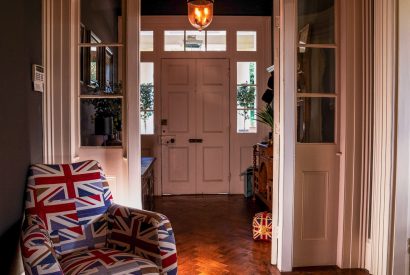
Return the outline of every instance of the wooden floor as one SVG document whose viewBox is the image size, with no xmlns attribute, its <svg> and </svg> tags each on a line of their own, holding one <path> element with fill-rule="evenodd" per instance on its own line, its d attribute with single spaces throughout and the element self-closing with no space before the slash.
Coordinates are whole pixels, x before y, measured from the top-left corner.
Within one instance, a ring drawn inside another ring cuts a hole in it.
<svg viewBox="0 0 410 275">
<path fill-rule="evenodd" d="M 282 274 L 274 267 L 270 265 L 270 243 L 252 241 L 251 223 L 254 213 L 264 210 L 261 206 L 241 196 L 184 196 L 155 198 L 155 210 L 168 216 L 171 221 L 175 234 L 177 244 L 179 275 L 188 275 L 203 274 L 209 275 L 232 274 L 244 275 L 271 274 L 277 275 Z M 325 269 L 305 269 L 286 274 L 298 275 L 307 274 L 331 275 L 335 274 L 352 275 L 366 275 L 365 271 L 351 270 L 338 270 L 334 268 Z"/>
</svg>

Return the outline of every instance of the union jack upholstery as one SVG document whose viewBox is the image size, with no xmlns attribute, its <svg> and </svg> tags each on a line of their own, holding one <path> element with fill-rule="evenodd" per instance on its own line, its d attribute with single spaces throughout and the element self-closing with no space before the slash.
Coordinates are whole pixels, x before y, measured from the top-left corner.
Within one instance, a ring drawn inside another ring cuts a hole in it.
<svg viewBox="0 0 410 275">
<path fill-rule="evenodd" d="M 253 219 L 253 240 L 270 241 L 272 238 L 272 214 L 267 212 L 256 213 Z"/>
<path fill-rule="evenodd" d="M 99 163 L 95 161 L 85 161 L 73 164 L 51 165 L 34 165 L 30 167 L 26 195 L 26 216 L 21 241 L 23 261 L 26 274 L 164 274 L 177 274 L 177 263 L 175 241 L 171 225 L 167 218 L 161 214 L 128 208 L 113 204 L 107 180 Z"/>
</svg>

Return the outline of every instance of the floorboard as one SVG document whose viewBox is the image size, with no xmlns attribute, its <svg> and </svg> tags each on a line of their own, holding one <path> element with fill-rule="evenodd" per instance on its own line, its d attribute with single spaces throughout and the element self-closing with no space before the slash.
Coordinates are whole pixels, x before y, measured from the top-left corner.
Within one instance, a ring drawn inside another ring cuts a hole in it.
<svg viewBox="0 0 410 275">
<path fill-rule="evenodd" d="M 177 246 L 179 271 L 179 275 L 194 275 L 198 274 L 205 275 L 235 274 L 246 275 L 269 274 L 278 275 L 282 274 L 301 275 L 313 274 L 324 275 L 364 275 L 369 273 L 359 270 L 340 270 L 335 268 L 303 269 L 289 273 L 281 273 L 274 267 L 270 265 L 270 242 L 256 242 L 252 240 L 251 223 L 254 213 L 264 210 L 261 205 L 241 196 L 232 196 L 218 195 L 216 196 L 182 196 L 158 197 L 155 201 L 155 210 L 168 216 L 171 221 L 175 234 Z"/>
</svg>

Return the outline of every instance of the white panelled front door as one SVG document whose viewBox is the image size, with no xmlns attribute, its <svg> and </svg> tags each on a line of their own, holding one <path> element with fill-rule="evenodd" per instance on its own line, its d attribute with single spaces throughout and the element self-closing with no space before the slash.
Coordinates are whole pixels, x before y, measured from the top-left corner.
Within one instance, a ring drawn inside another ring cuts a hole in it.
<svg viewBox="0 0 410 275">
<path fill-rule="evenodd" d="M 229 64 L 227 59 L 163 59 L 161 73 L 162 134 L 161 138 L 162 148 L 162 180 L 163 194 L 213 194 L 229 192 Z"/>
</svg>

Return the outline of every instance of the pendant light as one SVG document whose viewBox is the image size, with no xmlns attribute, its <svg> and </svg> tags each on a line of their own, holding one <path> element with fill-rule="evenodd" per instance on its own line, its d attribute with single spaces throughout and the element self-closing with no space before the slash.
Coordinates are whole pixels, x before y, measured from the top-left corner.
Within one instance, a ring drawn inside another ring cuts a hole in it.
<svg viewBox="0 0 410 275">
<path fill-rule="evenodd" d="M 213 10 L 214 0 L 189 0 L 187 1 L 188 7 L 188 17 L 191 24 L 194 27 L 200 31 L 204 29 L 209 26 L 212 21 L 213 17 Z"/>
</svg>

